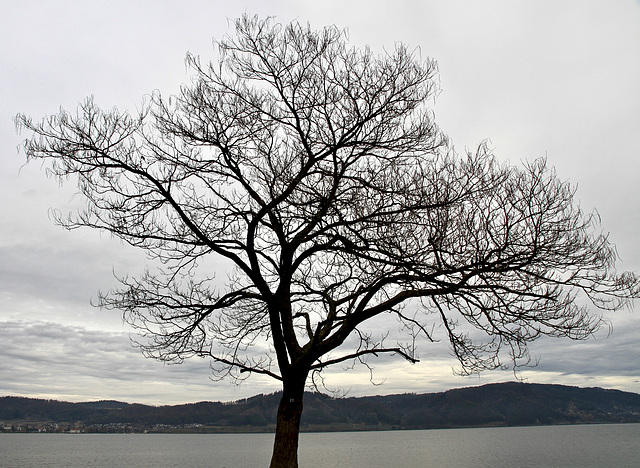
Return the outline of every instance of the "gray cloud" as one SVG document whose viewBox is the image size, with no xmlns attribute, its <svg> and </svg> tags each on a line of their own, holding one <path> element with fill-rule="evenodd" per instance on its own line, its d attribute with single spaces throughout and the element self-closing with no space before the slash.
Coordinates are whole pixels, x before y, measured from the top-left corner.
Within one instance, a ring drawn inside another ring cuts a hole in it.
<svg viewBox="0 0 640 468">
<path fill-rule="evenodd" d="M 209 379 L 210 374 L 209 363 L 205 360 L 192 360 L 180 365 L 165 365 L 159 362 L 143 358 L 136 349 L 132 347 L 127 333 L 95 330 L 49 322 L 6 321 L 0 323 L 0 394 L 59 398 L 74 401 L 94 399 L 118 399 L 159 404 L 207 400 L 232 400 L 256 394 L 255 390 L 248 386 L 234 387 L 225 382 L 214 382 Z M 263 388 L 275 391 L 277 386 L 262 383 Z"/>
<path fill-rule="evenodd" d="M 638 344 L 638 333 L 640 322 L 637 317 L 619 317 L 620 320 L 614 320 L 612 332 L 609 336 L 605 331 L 585 341 L 571 341 L 547 338 L 543 338 L 532 347 L 532 353 L 540 359 L 536 370 L 542 372 L 569 373 L 595 377 L 600 376 L 614 377 L 623 376 L 640 378 L 640 348 Z"/>
</svg>

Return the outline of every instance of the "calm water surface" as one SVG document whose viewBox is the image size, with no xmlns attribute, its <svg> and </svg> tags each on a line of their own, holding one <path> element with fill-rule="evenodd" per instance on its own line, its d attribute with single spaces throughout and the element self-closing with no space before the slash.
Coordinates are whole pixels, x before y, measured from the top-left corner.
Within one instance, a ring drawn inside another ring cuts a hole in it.
<svg viewBox="0 0 640 468">
<path fill-rule="evenodd" d="M 301 434 L 300 468 L 364 468 L 385 467 L 404 468 L 427 467 L 495 468 L 530 467 L 640 467 L 640 424 L 622 425 L 593 425 L 412 431 Z M 208 435 L 150 434 L 0 434 L 0 467 L 90 467 L 105 468 L 119 467 L 156 468 L 169 467 L 257 468 L 268 466 L 273 438 L 273 434 L 212 434 Z"/>
</svg>

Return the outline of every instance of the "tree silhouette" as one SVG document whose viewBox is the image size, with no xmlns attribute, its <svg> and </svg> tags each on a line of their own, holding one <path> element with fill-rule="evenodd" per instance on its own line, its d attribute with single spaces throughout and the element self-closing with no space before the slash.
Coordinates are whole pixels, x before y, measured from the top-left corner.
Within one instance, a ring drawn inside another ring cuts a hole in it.
<svg viewBox="0 0 640 468">
<path fill-rule="evenodd" d="M 598 230 L 597 216 L 583 213 L 573 201 L 575 191 L 540 160 L 516 168 L 499 162 L 483 144 L 476 151 L 457 156 L 427 106 L 437 91 L 435 62 L 421 59 L 401 45 L 383 56 L 348 47 L 345 33 L 332 26 L 317 32 L 295 22 L 284 26 L 246 15 L 235 22 L 235 35 L 216 42 L 218 60 L 204 65 L 197 56 L 186 57 L 195 76 L 176 96 L 151 95 L 137 115 L 101 110 L 88 98 L 74 115 L 63 111 L 38 123 L 18 114 L 15 125 L 33 134 L 23 145 L 28 159 L 49 159 L 48 171 L 62 181 L 74 175 L 87 202 L 86 210 L 56 220 L 66 228 L 89 227 L 106 231 L 147 252 L 153 264 L 139 277 L 121 277 L 122 289 L 100 296 L 100 306 L 124 311 L 124 318 L 142 334 L 139 345 L 147 356 L 177 362 L 192 356 L 209 356 L 219 377 L 243 378 L 257 372 L 282 381 L 283 392 L 278 411 L 272 467 L 297 466 L 298 435 L 304 389 L 325 367 L 389 353 L 416 363 L 416 338 L 432 340 L 434 327 L 442 327 L 465 373 L 527 362 L 527 343 L 544 334 L 582 339 L 596 331 L 603 321 L 584 304 L 616 310 L 638 295 L 638 276 L 615 273 L 615 249 Z M 396 317 L 406 333 L 404 342 L 393 342 L 362 327 L 369 319 L 385 313 Z M 220 287 L 209 258 L 223 259 L 229 280 Z M 469 329 L 483 332 L 486 339 L 472 341 Z"/>
</svg>

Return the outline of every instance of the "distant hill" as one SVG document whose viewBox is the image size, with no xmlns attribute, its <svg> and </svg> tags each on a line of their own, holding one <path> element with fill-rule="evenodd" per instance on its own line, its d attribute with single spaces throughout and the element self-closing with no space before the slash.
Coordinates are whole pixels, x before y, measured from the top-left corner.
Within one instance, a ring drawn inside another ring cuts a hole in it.
<svg viewBox="0 0 640 468">
<path fill-rule="evenodd" d="M 415 429 L 496 426 L 545 425 L 591 423 L 640 423 L 640 394 L 597 388 L 581 388 L 568 386 L 511 382 L 450 390 L 442 393 L 412 394 L 336 399 L 317 393 L 306 393 L 302 422 L 303 431 Z M 166 432 L 264 432 L 273 430 L 279 393 L 258 396 L 229 403 L 207 402 L 170 406 L 152 406 L 109 401 L 74 403 L 18 397 L 0 397 L 0 421 L 6 423 L 73 423 L 87 431 L 102 432 L 126 425 L 134 430 L 146 430 Z"/>
</svg>

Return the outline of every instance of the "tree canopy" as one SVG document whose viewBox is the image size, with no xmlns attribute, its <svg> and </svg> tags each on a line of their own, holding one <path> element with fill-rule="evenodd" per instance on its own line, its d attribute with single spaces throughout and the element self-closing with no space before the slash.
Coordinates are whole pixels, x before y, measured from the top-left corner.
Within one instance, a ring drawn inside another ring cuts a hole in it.
<svg viewBox="0 0 640 468">
<path fill-rule="evenodd" d="M 57 220 L 68 228 L 89 227 L 107 231 L 144 251 L 159 263 L 137 277 L 122 277 L 122 289 L 100 296 L 101 306 L 124 311 L 124 318 L 142 333 L 141 348 L 151 357 L 177 362 L 194 355 L 211 357 L 219 374 L 239 377 L 259 372 L 283 381 L 286 395 L 288 382 L 301 382 L 330 365 L 390 352 L 415 363 L 417 336 L 432 340 L 442 330 L 466 373 L 503 366 L 505 354 L 516 364 L 527 358 L 526 344 L 542 335 L 586 338 L 603 323 L 590 308 L 619 309 L 639 294 L 639 276 L 615 270 L 616 251 L 599 227 L 597 215 L 583 212 L 574 199 L 575 188 L 560 179 L 542 158 L 516 167 L 497 159 L 485 145 L 459 155 L 437 125 L 429 105 L 438 92 L 436 64 L 399 44 L 389 53 L 377 55 L 370 50 L 349 47 L 345 32 L 330 26 L 318 32 L 297 23 L 283 25 L 246 16 L 235 21 L 235 35 L 216 41 L 217 59 L 204 65 L 198 56 L 186 57 L 194 78 L 168 99 L 156 91 L 136 114 L 99 109 L 89 97 L 74 114 L 64 111 L 35 123 L 25 115 L 17 115 L 17 126 L 34 134 L 23 145 L 29 159 L 48 159 L 50 173 L 61 180 L 74 176 L 87 202 L 86 210 Z M 379 314 L 393 314 L 406 330 L 405 340 L 392 343 L 362 327 Z M 223 287 L 214 281 L 210 258 L 224 259 L 232 268 Z M 468 325 L 482 332 L 486 339 L 472 340 Z"/>
</svg>

